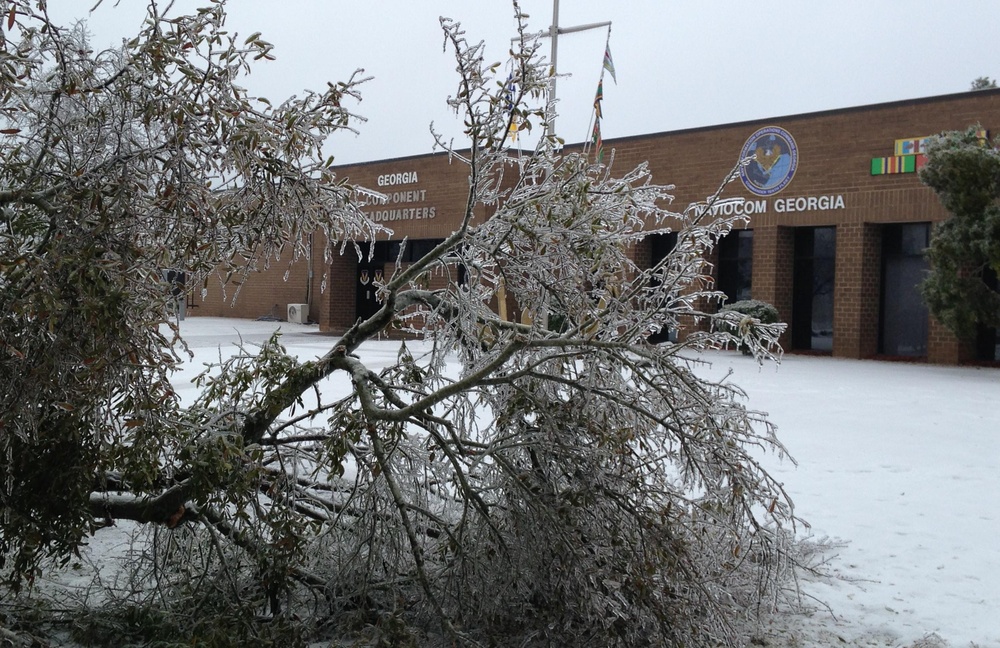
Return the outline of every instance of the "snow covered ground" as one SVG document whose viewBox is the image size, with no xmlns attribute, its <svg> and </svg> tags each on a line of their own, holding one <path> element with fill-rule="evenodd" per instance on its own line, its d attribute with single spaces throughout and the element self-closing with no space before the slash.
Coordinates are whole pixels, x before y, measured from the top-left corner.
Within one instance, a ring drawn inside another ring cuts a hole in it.
<svg viewBox="0 0 1000 648">
<path fill-rule="evenodd" d="M 702 357 L 712 364 L 701 369 L 705 376 L 721 379 L 732 369 L 731 380 L 748 392 L 750 408 L 768 412 L 782 440 L 799 464 L 768 462 L 795 501 L 797 513 L 813 526 L 806 533 L 842 543 L 828 566 L 841 578 L 803 583 L 804 594 L 826 603 L 811 614 L 777 618 L 767 646 L 862 646 L 984 648 L 1000 645 L 1000 370 L 788 356 L 778 365 L 759 365 L 737 353 L 711 353 Z M 278 326 L 288 349 L 304 360 L 327 351 L 333 339 L 317 334 L 315 327 L 284 323 L 193 317 L 181 322 L 181 331 L 196 356 L 176 381 L 182 394 L 186 380 L 203 369 L 203 363 L 234 350 L 233 341 L 261 342 Z M 399 343 L 381 342 L 363 346 L 359 355 L 376 366 L 393 361 Z"/>
<path fill-rule="evenodd" d="M 795 634 L 814 637 L 798 645 L 909 646 L 922 640 L 927 648 L 940 645 L 932 633 L 953 647 L 1000 646 L 1000 408 L 1000 369 L 948 367 L 786 355 L 780 366 L 759 366 L 741 355 L 726 353 L 712 356 L 713 367 L 705 373 L 720 375 L 732 367 L 733 381 L 747 390 L 751 407 L 765 411 L 779 427 L 778 435 L 799 465 L 775 464 L 771 467 L 794 499 L 798 514 L 811 523 L 813 536 L 845 542 L 830 566 L 843 580 L 806 583 L 805 592 L 828 604 L 831 610 L 794 620 Z"/>
</svg>

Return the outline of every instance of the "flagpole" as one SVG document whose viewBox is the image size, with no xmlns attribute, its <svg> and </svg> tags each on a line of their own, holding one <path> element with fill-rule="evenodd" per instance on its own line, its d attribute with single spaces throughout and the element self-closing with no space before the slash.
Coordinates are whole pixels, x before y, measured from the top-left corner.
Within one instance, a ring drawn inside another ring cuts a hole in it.
<svg viewBox="0 0 1000 648">
<path fill-rule="evenodd" d="M 556 101 L 557 80 L 558 36 L 562 34 L 568 34 L 603 27 L 608 27 L 610 32 L 611 21 L 607 21 L 564 28 L 559 27 L 559 0 L 553 0 L 553 14 L 552 23 L 548 29 L 551 40 L 551 51 L 550 55 L 551 65 L 550 92 L 549 103 L 554 106 Z M 555 112 L 547 117 L 545 133 L 547 137 L 555 137 Z"/>
<path fill-rule="evenodd" d="M 550 91 L 549 102 L 553 109 L 547 117 L 545 133 L 546 137 L 554 136 L 555 132 L 555 124 L 556 112 L 554 108 L 556 99 L 557 69 L 558 42 L 559 28 L 559 0 L 553 0 L 553 16 L 549 31 L 551 42 L 551 50 L 550 54 L 551 66 Z"/>
</svg>

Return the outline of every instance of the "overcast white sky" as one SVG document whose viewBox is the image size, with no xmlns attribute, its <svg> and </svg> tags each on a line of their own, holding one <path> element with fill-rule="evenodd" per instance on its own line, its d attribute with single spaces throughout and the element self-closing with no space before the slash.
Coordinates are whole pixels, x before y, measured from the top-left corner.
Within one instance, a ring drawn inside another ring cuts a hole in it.
<svg viewBox="0 0 1000 648">
<path fill-rule="evenodd" d="M 611 47 L 619 83 L 605 82 L 602 129 L 605 139 L 960 92 L 979 76 L 1000 77 L 1000 38 L 996 37 L 1000 6 L 995 0 L 715 0 L 561 0 L 560 26 L 612 21 Z M 275 44 L 278 60 L 260 66 L 246 86 L 274 102 L 307 88 L 323 88 L 326 81 L 346 79 L 354 69 L 363 68 L 375 78 L 363 87 L 364 100 L 353 109 L 368 118 L 357 135 L 340 134 L 330 149 L 339 164 L 429 153 L 433 144 L 427 128 L 432 121 L 446 133 L 458 135 L 458 126 L 444 102 L 457 86 L 453 60 L 443 50 L 438 18 L 443 15 L 462 22 L 471 40 L 485 40 L 492 59 L 504 63 L 514 23 L 510 2 L 499 0 L 230 0 L 230 29 L 245 35 L 262 30 L 264 39 Z M 559 42 L 559 71 L 573 76 L 559 81 L 559 135 L 571 143 L 587 139 L 594 93 L 601 68 L 606 30 L 563 35 Z M 108 0 L 88 19 L 97 48 L 135 31 L 143 15 L 143 0 Z M 546 29 L 552 21 L 553 0 L 521 0 L 533 29 Z M 50 11 L 59 18 L 85 17 L 93 1 L 49 0 Z M 207 4 L 208 0 L 177 0 L 178 9 Z"/>
</svg>

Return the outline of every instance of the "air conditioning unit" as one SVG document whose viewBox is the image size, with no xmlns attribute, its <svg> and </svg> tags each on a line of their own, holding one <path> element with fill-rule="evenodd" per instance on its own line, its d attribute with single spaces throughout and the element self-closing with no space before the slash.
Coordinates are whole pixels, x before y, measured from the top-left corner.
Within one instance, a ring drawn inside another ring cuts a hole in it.
<svg viewBox="0 0 1000 648">
<path fill-rule="evenodd" d="M 309 305 L 302 303 L 291 303 L 287 305 L 287 318 L 288 323 L 306 324 L 309 318 Z"/>
</svg>

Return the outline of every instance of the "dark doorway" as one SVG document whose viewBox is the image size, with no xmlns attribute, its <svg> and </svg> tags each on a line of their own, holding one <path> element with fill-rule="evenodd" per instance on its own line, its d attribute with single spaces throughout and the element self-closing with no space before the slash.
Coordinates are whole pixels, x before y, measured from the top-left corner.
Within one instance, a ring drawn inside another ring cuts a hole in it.
<svg viewBox="0 0 1000 648">
<path fill-rule="evenodd" d="M 376 284 L 382 282 L 384 278 L 384 270 L 387 259 L 388 245 L 384 242 L 376 242 L 372 251 L 372 243 L 364 243 L 360 244 L 362 256 L 358 263 L 356 274 L 356 318 L 364 320 L 372 316 L 381 308 L 381 304 L 377 297 L 377 289 Z"/>
<path fill-rule="evenodd" d="M 666 258 L 674 248 L 677 242 L 677 233 L 673 232 L 663 233 L 653 234 L 647 237 L 650 247 L 650 267 L 654 267 Z M 677 342 L 677 331 L 672 328 L 665 328 L 650 335 L 647 340 L 652 344 L 657 344 L 665 342 Z"/>
<path fill-rule="evenodd" d="M 406 264 L 418 261 L 440 244 L 445 239 L 415 239 L 404 241 L 380 241 L 373 243 L 368 242 L 359 244 L 363 257 L 358 263 L 356 278 L 356 318 L 366 319 L 378 312 L 382 305 L 377 296 L 377 285 L 384 281 L 385 268 L 388 264 L 391 271 L 395 263 Z"/>
<path fill-rule="evenodd" d="M 996 362 L 1000 361 L 1000 328 L 990 327 L 981 327 L 977 339 L 977 345 L 976 350 L 977 360 L 988 362 Z"/>
<path fill-rule="evenodd" d="M 719 240 L 718 247 L 719 255 L 717 273 L 717 288 L 727 296 L 727 303 L 751 299 L 752 291 L 753 230 L 734 230 Z"/>
<path fill-rule="evenodd" d="M 836 229 L 832 227 L 817 227 L 813 228 L 797 228 L 795 232 L 792 323 L 792 345 L 793 349 L 832 352 L 834 329 L 834 295 L 836 240 Z"/>
<path fill-rule="evenodd" d="M 923 281 L 929 265 L 924 253 L 929 241 L 930 226 L 927 222 L 885 225 L 882 232 L 882 262 L 879 351 L 884 355 L 911 357 L 927 356 L 928 330 L 928 310 L 919 291 L 919 284 Z"/>
<path fill-rule="evenodd" d="M 648 236 L 645 240 L 649 241 L 651 254 L 650 267 L 656 266 L 659 263 L 671 252 L 676 245 L 677 241 L 677 232 L 670 232 L 668 233 L 659 233 Z"/>
<path fill-rule="evenodd" d="M 994 362 L 1000 361 L 1000 328 L 994 327 L 980 326 L 976 342 L 976 359 L 981 361 Z M 1000 281 L 998 281 L 997 273 L 990 268 L 985 268 L 984 273 L 983 280 L 985 284 L 995 291 L 1000 291 Z"/>
<path fill-rule="evenodd" d="M 357 271 L 356 298 L 356 310 L 357 318 L 364 320 L 372 316 L 381 308 L 381 304 L 377 297 L 377 290 L 376 283 L 381 283 L 383 276 L 383 266 L 375 266 L 368 264 L 363 265 L 359 264 Z"/>
</svg>

